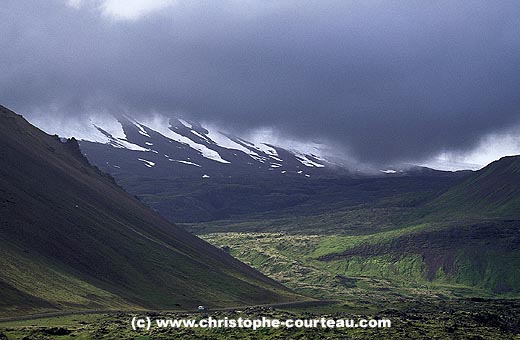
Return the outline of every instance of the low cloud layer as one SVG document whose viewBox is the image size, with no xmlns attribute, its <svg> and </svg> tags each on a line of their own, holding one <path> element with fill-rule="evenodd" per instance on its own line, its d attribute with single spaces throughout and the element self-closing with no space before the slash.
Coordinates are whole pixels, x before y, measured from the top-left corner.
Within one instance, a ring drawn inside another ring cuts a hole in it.
<svg viewBox="0 0 520 340">
<path fill-rule="evenodd" d="M 189 1 L 185 0 L 132 3 L 143 8 L 121 8 L 117 1 L 5 0 L 0 11 L 0 75 L 0 102 L 34 119 L 76 119 L 82 115 L 126 112 L 137 116 L 156 113 L 182 115 L 239 130 L 269 127 L 301 140 L 324 140 L 365 163 L 389 163 L 425 160 L 441 153 L 464 152 L 472 149 L 491 135 L 511 130 L 520 124 L 520 6 L 517 1 L 309 1 L 305 0 L 269 1 Z"/>
</svg>

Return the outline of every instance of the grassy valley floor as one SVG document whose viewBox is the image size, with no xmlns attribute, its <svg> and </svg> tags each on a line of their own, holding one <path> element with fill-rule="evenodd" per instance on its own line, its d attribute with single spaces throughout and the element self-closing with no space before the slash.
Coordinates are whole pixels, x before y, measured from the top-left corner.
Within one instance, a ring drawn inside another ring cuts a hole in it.
<svg viewBox="0 0 520 340">
<path fill-rule="evenodd" d="M 149 313 L 145 314 L 119 313 L 111 313 L 65 316 L 34 320 L 14 321 L 0 323 L 0 339 L 79 339 L 133 339 L 137 340 L 170 339 L 335 339 L 519 339 L 520 302 L 512 300 L 454 299 L 419 295 L 412 299 L 403 298 L 388 304 L 387 308 L 374 313 L 372 304 L 367 301 L 365 311 L 361 312 L 364 307 L 353 302 L 339 302 L 331 305 L 300 309 L 296 308 L 272 308 L 260 307 L 229 311 L 219 311 L 208 313 Z M 148 331 L 144 330 L 131 330 L 131 317 L 147 315 L 153 318 L 193 318 L 199 320 L 210 316 L 214 318 L 258 318 L 262 316 L 284 320 L 301 318 L 310 319 L 314 318 L 351 319 L 371 318 L 388 319 L 392 320 L 392 327 L 376 329 L 365 328 L 345 329 L 326 329 L 266 328 L 257 330 L 232 328 L 223 329 L 177 328 L 152 328 Z"/>
<path fill-rule="evenodd" d="M 245 318 L 311 319 L 315 318 L 350 319 L 390 319 L 392 328 L 376 329 L 289 329 L 285 328 L 252 330 L 248 329 L 205 329 L 195 328 L 157 329 L 134 331 L 131 326 L 132 313 L 107 313 L 53 317 L 41 319 L 0 322 L 0 339 L 137 339 L 141 340 L 162 339 L 393 339 L 520 339 L 520 302 L 513 293 L 496 294 L 486 287 L 461 283 L 449 273 L 436 275 L 432 280 L 427 277 L 428 264 L 419 254 L 407 254 L 400 257 L 376 254 L 359 256 L 327 258 L 329 254 L 343 254 L 350 249 L 374 250 L 367 245 L 382 245 L 407 235 L 421 235 L 433 227 L 429 225 L 418 225 L 400 229 L 380 232 L 370 235 L 346 236 L 287 234 L 282 232 L 264 233 L 216 233 L 200 235 L 206 240 L 297 292 L 319 299 L 330 300 L 328 304 L 317 305 L 240 308 L 202 313 L 144 312 L 140 314 L 156 318 Z"/>
</svg>

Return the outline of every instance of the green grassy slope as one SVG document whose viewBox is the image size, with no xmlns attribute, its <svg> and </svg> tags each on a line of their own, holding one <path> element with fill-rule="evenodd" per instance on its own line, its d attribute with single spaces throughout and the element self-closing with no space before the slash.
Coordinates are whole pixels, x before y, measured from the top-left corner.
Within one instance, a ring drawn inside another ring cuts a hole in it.
<svg viewBox="0 0 520 340">
<path fill-rule="evenodd" d="M 401 295 L 445 295 L 454 297 L 483 296 L 520 297 L 520 225 L 512 223 L 505 227 L 501 224 L 466 227 L 455 226 L 451 228 L 426 224 L 366 235 L 343 236 L 290 234 L 284 233 L 216 233 L 203 235 L 204 239 L 228 251 L 234 256 L 298 292 L 321 298 L 339 298 L 359 304 L 377 305 L 382 301 L 398 301 Z"/>
<path fill-rule="evenodd" d="M 516 221 L 503 222 L 498 220 L 469 225 L 424 225 L 418 229 L 405 228 L 388 233 L 371 235 L 368 239 L 348 243 L 335 240 L 319 253 L 318 259 L 351 272 L 357 265 L 358 273 L 362 272 L 380 277 L 392 278 L 400 283 L 421 284 L 429 283 L 436 284 L 454 284 L 481 289 L 491 294 L 505 294 L 520 295 L 520 222 Z M 408 272 L 394 272 L 406 260 L 414 261 L 415 268 Z"/>
<path fill-rule="evenodd" d="M 470 218 L 520 218 L 520 156 L 509 156 L 493 162 L 484 168 L 474 173 L 461 183 L 455 186 L 428 204 L 422 213 L 430 215 L 427 218 L 436 220 Z"/>
<path fill-rule="evenodd" d="M 0 226 L 0 285 L 6 289 L 0 289 L 0 314 L 7 315 L 54 309 L 113 308 L 192 308 L 199 304 L 218 306 L 286 301 L 298 298 L 282 286 L 216 248 L 167 222 L 117 186 L 113 180 L 88 164 L 74 140 L 63 143 L 57 138 L 47 135 L 7 109 L 0 107 Z"/>
</svg>

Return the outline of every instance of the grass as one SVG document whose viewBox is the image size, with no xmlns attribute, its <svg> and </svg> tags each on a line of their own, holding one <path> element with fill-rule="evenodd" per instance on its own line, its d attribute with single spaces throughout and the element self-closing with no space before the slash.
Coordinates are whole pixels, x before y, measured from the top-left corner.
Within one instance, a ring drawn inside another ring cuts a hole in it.
<svg viewBox="0 0 520 340">
<path fill-rule="evenodd" d="M 488 236 L 494 229 L 483 229 L 486 233 L 480 236 L 478 227 L 467 228 L 469 235 L 458 233 L 452 238 L 448 227 L 442 228 L 438 225 L 421 224 L 400 229 L 380 232 L 370 235 L 347 236 L 311 235 L 297 235 L 282 233 L 217 233 L 201 235 L 205 240 L 228 251 L 232 255 L 299 293 L 326 298 L 353 298 L 362 290 L 364 295 L 382 290 L 406 292 L 421 288 L 437 290 L 443 294 L 473 296 L 493 296 L 514 297 L 520 294 L 519 286 L 520 264 L 518 250 L 509 250 L 504 246 L 502 250 L 494 250 L 498 244 L 510 244 L 511 239 L 502 239 L 500 235 L 493 241 Z M 478 240 L 479 236 L 483 237 L 485 244 Z M 430 249 L 422 243 L 429 242 Z M 437 240 L 438 234 L 445 235 Z M 450 253 L 452 248 L 459 250 Z M 443 246 L 450 250 L 445 252 Z"/>
<path fill-rule="evenodd" d="M 10 340 L 19 339 L 53 339 L 66 340 L 77 339 L 81 340 L 94 339 L 134 339 L 147 340 L 178 339 L 301 339 L 473 339 L 518 339 L 518 326 L 516 322 L 520 316 L 520 302 L 511 300 L 455 300 L 437 296 L 425 295 L 410 299 L 402 298 L 398 305 L 389 303 L 374 311 L 359 304 L 354 306 L 353 302 L 339 302 L 332 304 L 301 308 L 265 308 L 259 307 L 237 310 L 202 313 L 178 313 L 166 312 L 142 314 L 126 313 L 109 313 L 53 317 L 35 320 L 0 322 L 0 336 Z M 324 317 L 334 319 L 389 319 L 392 323 L 392 327 L 379 329 L 289 329 L 285 328 L 252 330 L 235 328 L 221 329 L 182 328 L 172 329 L 160 329 L 152 327 L 149 331 L 143 330 L 133 331 L 130 323 L 132 317 L 145 315 L 153 318 L 188 318 L 199 319 L 204 317 L 236 319 L 240 317 L 252 319 L 263 316 L 282 320 L 302 318 L 309 319 Z"/>
<path fill-rule="evenodd" d="M 215 245 L 228 249 L 232 255 L 292 289 L 300 293 L 325 298 L 364 299 L 374 295 L 379 295 L 382 288 L 392 290 L 395 285 L 389 282 L 387 275 L 381 275 L 380 263 L 372 259 L 368 260 L 336 261 L 329 262 L 319 261 L 318 257 L 326 252 L 325 248 L 331 251 L 341 250 L 345 247 L 339 248 L 333 237 L 314 235 L 292 235 L 277 233 L 219 233 L 215 234 L 203 235 L 204 239 Z M 365 240 L 368 236 L 360 236 L 358 242 Z M 370 265 L 373 270 L 368 272 Z M 352 241 L 352 245 L 358 244 Z"/>
<path fill-rule="evenodd" d="M 402 235 L 418 232 L 427 228 L 431 228 L 433 226 L 426 224 L 420 224 L 402 228 L 385 231 L 377 232 L 367 235 L 343 236 L 340 235 L 323 237 L 315 249 L 310 256 L 318 258 L 317 257 L 333 253 L 340 253 L 348 249 L 365 244 L 375 244 L 382 243 L 389 240 L 394 239 Z"/>
<path fill-rule="evenodd" d="M 39 257 L 18 251 L 6 244 L 2 244 L 0 248 L 0 270 L 5 291 L 10 290 L 14 292 L 9 299 L 3 295 L 3 301 L 0 301 L 0 316 L 10 316 L 22 313 L 25 308 L 30 308 L 33 312 L 43 312 L 58 309 L 84 309 L 88 308 L 121 309 L 129 309 L 138 307 L 112 293 L 90 284 L 73 275 L 68 271 L 64 270 L 55 264 Z M 20 294 L 26 295 L 26 300 L 34 300 L 34 304 L 26 306 L 15 302 L 20 298 Z"/>
<path fill-rule="evenodd" d="M 369 234 L 375 231 L 384 231 L 393 229 L 398 226 L 397 220 L 404 219 L 413 209 L 402 207 L 382 207 L 356 206 L 339 208 L 313 215 L 301 215 L 298 211 L 291 216 L 238 216 L 233 218 L 216 221 L 196 223 L 179 223 L 183 227 L 197 234 L 203 234 L 219 232 L 282 232 L 294 234 L 311 234 L 346 235 L 358 235 Z"/>
<path fill-rule="evenodd" d="M 504 157 L 497 161 L 493 162 L 481 170 L 473 174 L 457 185 L 427 204 L 423 212 L 428 220 L 480 218 L 494 218 L 498 217 L 507 218 L 520 218 L 520 156 L 513 156 L 509 157 Z"/>
</svg>

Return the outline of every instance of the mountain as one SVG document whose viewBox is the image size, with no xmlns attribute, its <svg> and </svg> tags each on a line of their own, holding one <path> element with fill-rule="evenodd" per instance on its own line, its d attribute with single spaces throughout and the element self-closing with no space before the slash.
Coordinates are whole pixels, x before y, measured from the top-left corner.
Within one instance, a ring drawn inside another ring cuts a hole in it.
<svg viewBox="0 0 520 340">
<path fill-rule="evenodd" d="M 353 246 L 342 245 L 340 240 L 333 240 L 337 245 L 335 250 L 321 256 L 320 260 L 331 263 L 356 263 L 367 271 L 375 269 L 374 262 L 388 269 L 387 275 L 394 275 L 404 281 L 404 276 L 409 276 L 420 282 L 427 282 L 439 287 L 477 288 L 482 290 L 480 294 L 504 294 L 517 297 L 520 293 L 520 156 L 511 156 L 502 158 L 471 174 L 444 192 L 421 205 L 406 218 L 406 224 L 387 233 L 377 233 Z M 344 248 L 339 253 L 337 248 Z"/>
<path fill-rule="evenodd" d="M 474 173 L 461 183 L 455 186 L 430 203 L 424 213 L 431 214 L 430 218 L 441 219 L 452 218 L 520 218 L 520 156 L 508 156 L 493 162 L 484 168 Z"/>
<path fill-rule="evenodd" d="M 78 139 L 83 152 L 91 162 L 105 172 L 112 174 L 117 178 L 131 175 L 158 178 L 212 178 L 247 177 L 254 178 L 293 177 L 305 179 L 314 178 L 327 178 L 340 176 L 363 177 L 368 174 L 372 176 L 441 175 L 448 173 L 417 166 L 396 166 L 377 170 L 373 170 L 338 159 L 326 154 L 327 146 L 313 142 L 299 143 L 289 140 L 265 140 L 274 138 L 267 134 L 253 135 L 254 141 L 223 131 L 213 126 L 207 128 L 196 122 L 156 115 L 147 118 L 142 116 L 139 120 L 123 115 L 98 118 L 90 118 L 89 122 L 70 129 L 64 128 L 58 131 L 60 135 L 74 136 Z"/>
<path fill-rule="evenodd" d="M 415 166 L 393 166 L 370 172 L 362 171 L 355 166 L 332 160 L 325 156 L 322 147 L 316 143 L 298 144 L 284 140 L 270 141 L 253 136 L 254 142 L 220 130 L 212 126 L 203 127 L 200 123 L 160 116 L 142 117 L 138 120 L 127 116 L 117 116 L 93 117 L 75 127 L 61 130 L 59 134 L 77 137 L 82 151 L 89 161 L 103 171 L 112 175 L 123 188 L 173 222 L 196 222 L 217 220 L 239 215 L 283 210 L 304 204 L 335 206 L 342 202 L 349 205 L 365 196 L 376 197 L 372 189 L 366 191 L 358 189 L 370 185 L 362 184 L 369 177 L 386 180 L 377 191 L 387 194 L 392 190 L 392 183 L 402 187 L 394 178 L 405 177 L 422 177 L 422 180 L 402 180 L 409 183 L 410 191 L 416 190 L 423 191 L 437 191 L 462 175 Z M 360 179 L 356 183 L 351 179 Z"/>
<path fill-rule="evenodd" d="M 106 117 L 99 122 L 91 120 L 79 134 L 81 148 L 91 162 L 104 171 L 112 174 L 117 177 L 131 174 L 157 178 L 161 177 L 176 178 L 204 178 L 238 176 L 295 176 L 305 178 L 330 174 L 340 170 L 340 168 L 311 151 L 307 152 L 286 149 L 272 144 L 259 142 L 255 143 L 216 129 L 206 129 L 199 123 L 159 116 L 137 120 L 124 116 L 117 117 Z M 319 152 L 318 146 L 312 146 L 313 152 Z"/>
<path fill-rule="evenodd" d="M 110 176 L 91 166 L 81 153 L 76 139 L 63 139 L 45 134 L 8 109 L 0 106 L 0 258 L 0 315 L 13 315 L 56 310 L 101 309 L 191 309 L 201 304 L 211 307 L 268 303 L 301 299 L 279 284 L 198 238 L 166 221 L 120 188 Z"/>
</svg>

